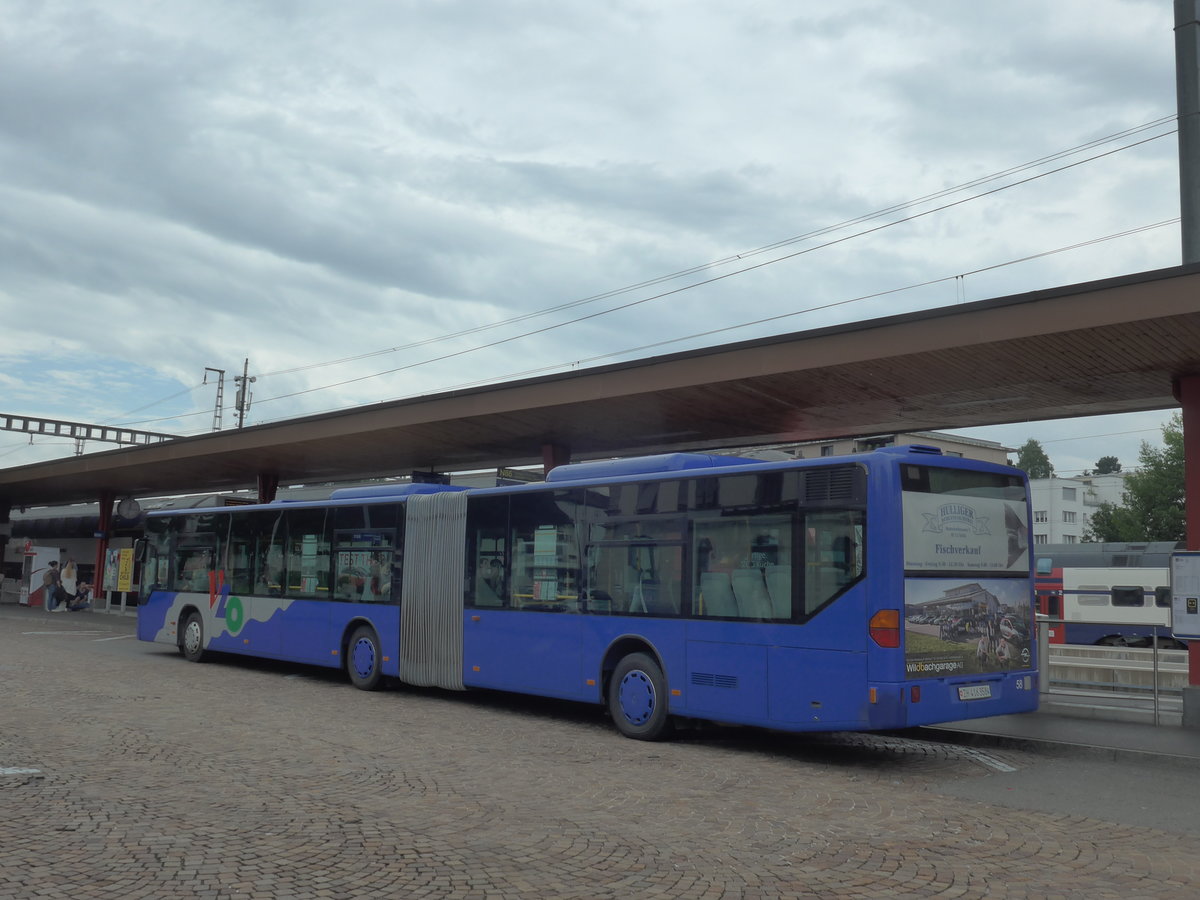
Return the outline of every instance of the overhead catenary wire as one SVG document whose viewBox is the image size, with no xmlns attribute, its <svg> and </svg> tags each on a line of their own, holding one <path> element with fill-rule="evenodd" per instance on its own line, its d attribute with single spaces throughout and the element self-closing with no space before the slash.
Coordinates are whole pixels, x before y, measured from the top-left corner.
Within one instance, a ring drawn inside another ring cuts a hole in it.
<svg viewBox="0 0 1200 900">
<path fill-rule="evenodd" d="M 1167 132 L 1040 173 L 945 204 L 809 247 L 746 266 L 718 275 L 602 310 L 446 354 L 383 371 L 258 400 L 259 405 L 266 403 L 344 386 L 489 349 L 638 306 L 740 275 L 922 218 L 1025 184 L 1038 180 L 1164 137 L 1174 132 Z"/>
<path fill-rule="evenodd" d="M 263 378 L 373 357 L 481 332 L 576 307 L 721 266 L 839 230 L 966 190 L 1031 168 L 1153 129 L 1174 121 L 1176 116 L 1166 116 L 1056 153 L 913 200 L 722 259 L 596 295 L 457 332 L 350 357 L 258 374 Z M 820 244 L 596 312 L 391 369 L 258 400 L 258 405 L 339 387 L 478 352 L 644 304 L 806 254 L 899 225 L 1128 150 L 1177 132 L 1175 128 L 1161 133 L 923 211 L 862 230 Z M 611 357 L 745 327 L 772 320 L 854 302 L 980 272 L 1169 224 L 1176 219 L 985 267 L 973 271 L 796 312 L 649 345 L 602 355 L 591 359 Z M 128 425 L 174 421 L 210 414 L 211 409 L 122 423 Z"/>
<path fill-rule="evenodd" d="M 444 391 L 464 389 L 516 378 L 527 377 L 588 365 L 608 359 L 700 339 L 842 306 L 927 287 L 981 273 L 1138 234 L 1179 223 L 1180 217 L 1168 219 L 1095 238 L 950 275 L 946 275 L 931 279 L 766 317 L 575 360 L 518 372 L 513 372 L 440 388 Z M 128 426 L 170 421 L 210 414 L 211 410 L 199 410 L 188 413 L 124 423 Z M 415 367 L 458 356 L 471 351 L 466 350 L 434 359 L 417 362 L 393 371 Z M 266 399 L 273 400 L 321 391 L 330 386 L 324 386 Z M 385 373 L 376 373 L 343 382 L 336 386 L 369 379 Z M 495 343 L 505 343 L 517 337 Z"/>
<path fill-rule="evenodd" d="M 169 395 L 147 403 L 134 409 L 110 418 L 121 418 L 125 416 L 132 415 L 157 405 L 167 402 L 183 395 L 191 393 L 204 385 L 201 383 L 197 383 L 184 389 Z M 113 425 L 112 421 L 100 424 Z"/>
<path fill-rule="evenodd" d="M 1050 250 L 1037 253 L 951 275 L 943 276 L 895 288 L 888 289 L 750 321 L 699 332 L 585 358 L 524 371 L 507 373 L 489 378 L 447 386 L 442 391 L 459 390 L 524 377 L 577 368 L 617 357 L 727 333 L 741 329 L 780 321 L 785 319 L 922 288 L 1084 247 L 1091 246 L 1178 223 L 1179 217 L 1170 219 Z"/>
<path fill-rule="evenodd" d="M 256 373 L 259 378 L 290 374 L 386 355 L 463 337 L 549 315 L 703 272 L 870 221 L 949 196 L 1101 146 L 1157 128 L 1176 120 L 1177 116 L 1172 114 L 1059 151 L 1024 163 L 910 200 L 742 252 L 621 287 L 530 312 L 389 348 L 267 372 Z M 1175 133 L 1178 129 L 1171 129 L 1149 140 Z M 1099 159 L 1105 153 L 1081 162 Z"/>
</svg>

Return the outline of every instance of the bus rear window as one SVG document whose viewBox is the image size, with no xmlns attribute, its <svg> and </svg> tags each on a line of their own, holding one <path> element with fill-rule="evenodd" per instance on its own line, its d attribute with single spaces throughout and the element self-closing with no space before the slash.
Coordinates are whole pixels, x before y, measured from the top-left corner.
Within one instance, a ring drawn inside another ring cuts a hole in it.
<svg viewBox="0 0 1200 900">
<path fill-rule="evenodd" d="M 902 491 L 937 494 L 947 494 L 1025 502 L 1025 489 L 1022 477 L 1016 474 L 994 473 L 968 469 L 958 469 L 907 464 L 901 466 Z"/>
</svg>

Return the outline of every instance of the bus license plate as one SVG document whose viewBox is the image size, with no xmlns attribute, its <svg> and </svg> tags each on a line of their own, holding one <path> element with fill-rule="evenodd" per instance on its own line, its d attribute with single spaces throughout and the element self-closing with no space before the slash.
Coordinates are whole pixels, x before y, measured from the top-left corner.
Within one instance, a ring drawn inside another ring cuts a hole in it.
<svg viewBox="0 0 1200 900">
<path fill-rule="evenodd" d="M 959 700 L 964 701 L 987 699 L 991 698 L 991 686 L 987 684 L 971 685 L 957 687 Z"/>
</svg>

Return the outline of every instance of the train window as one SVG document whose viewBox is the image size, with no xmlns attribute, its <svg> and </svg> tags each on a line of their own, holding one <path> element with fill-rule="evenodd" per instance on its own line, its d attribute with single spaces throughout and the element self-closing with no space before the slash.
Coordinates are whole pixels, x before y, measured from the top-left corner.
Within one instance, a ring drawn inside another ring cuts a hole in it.
<svg viewBox="0 0 1200 900">
<path fill-rule="evenodd" d="M 1172 599 L 1171 588 L 1168 586 L 1159 586 L 1155 588 L 1155 606 L 1161 608 L 1169 608 L 1172 604 Z"/>
<path fill-rule="evenodd" d="M 1109 606 L 1110 593 L 1108 586 L 1096 586 L 1080 585 L 1076 601 L 1079 606 Z"/>
<path fill-rule="evenodd" d="M 1114 586 L 1111 591 L 1112 605 L 1122 607 L 1144 607 L 1144 589 L 1140 586 Z"/>
<path fill-rule="evenodd" d="M 1053 570 L 1053 560 L 1049 557 L 1038 557 L 1036 561 L 1036 574 L 1041 575 L 1051 575 Z"/>
</svg>

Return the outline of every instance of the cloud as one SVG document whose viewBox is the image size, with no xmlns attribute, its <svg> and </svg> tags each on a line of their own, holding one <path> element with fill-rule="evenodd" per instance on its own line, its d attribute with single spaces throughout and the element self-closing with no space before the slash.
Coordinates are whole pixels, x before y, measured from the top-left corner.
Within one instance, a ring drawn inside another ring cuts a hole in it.
<svg viewBox="0 0 1200 900">
<path fill-rule="evenodd" d="M 662 352 L 1148 269 L 1177 262 L 1178 232 L 1167 229 L 996 269 L 990 267 L 1178 215 L 1174 137 L 820 250 L 883 219 L 764 252 L 748 252 L 948 188 L 1173 113 L 1172 21 L 1168 5 L 1135 0 L 900 5 L 867 0 L 830 4 L 692 2 L 568 4 L 539 0 L 266 4 L 216 1 L 197 6 L 85 1 L 11 4 L 0 63 L 0 300 L 8 339 L 0 350 L 0 386 L 25 412 L 100 423 L 130 413 L 165 430 L 202 431 L 211 426 L 212 388 L 200 386 L 206 367 L 258 372 L 255 415 L 273 419 L 435 390 L 661 344 Z M 644 286 L 522 322 L 412 346 L 632 286 Z M 5 456 L 7 465 L 41 458 L 38 446 Z M 639 300 L 637 306 L 573 324 L 562 323 Z M 931 281 L 929 285 L 849 304 L 844 301 Z"/>
</svg>

